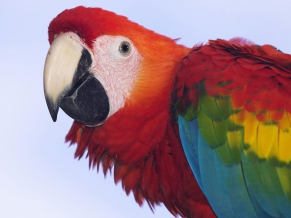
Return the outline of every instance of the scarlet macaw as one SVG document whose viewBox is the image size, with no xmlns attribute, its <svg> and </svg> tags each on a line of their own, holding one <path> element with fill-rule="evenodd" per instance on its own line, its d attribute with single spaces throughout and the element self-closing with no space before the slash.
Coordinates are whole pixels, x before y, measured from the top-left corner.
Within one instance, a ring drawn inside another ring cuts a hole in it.
<svg viewBox="0 0 291 218">
<path fill-rule="evenodd" d="M 158 34 L 130 21 L 125 17 L 97 8 L 79 7 L 61 12 L 49 25 L 49 41 L 51 46 L 46 59 L 44 74 L 44 87 L 47 104 L 52 118 L 56 121 L 59 106 L 75 120 L 66 138 L 72 144 L 77 143 L 75 157 L 81 158 L 86 151 L 91 167 L 102 165 L 104 174 L 114 167 L 114 182 L 122 181 L 122 185 L 128 195 L 132 191 L 136 200 L 141 205 L 145 199 L 151 207 L 162 202 L 172 214 L 187 217 L 291 217 L 291 153 L 289 148 L 291 141 L 291 55 L 285 54 L 270 45 L 259 46 L 240 38 L 229 40 L 210 40 L 206 45 L 196 45 L 191 49 L 178 44 L 174 40 Z"/>
</svg>

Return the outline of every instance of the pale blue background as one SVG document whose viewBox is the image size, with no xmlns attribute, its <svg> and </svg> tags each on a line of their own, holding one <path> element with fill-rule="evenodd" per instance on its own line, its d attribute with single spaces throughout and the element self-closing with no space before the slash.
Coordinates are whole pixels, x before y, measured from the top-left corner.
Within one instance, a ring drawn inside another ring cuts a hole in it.
<svg viewBox="0 0 291 218">
<path fill-rule="evenodd" d="M 75 147 L 68 148 L 68 144 L 64 144 L 64 138 L 71 125 L 72 120 L 60 112 L 57 123 L 53 123 L 47 110 L 43 94 L 42 79 L 44 61 L 49 47 L 47 39 L 47 27 L 51 19 L 63 10 L 80 5 L 101 7 L 126 16 L 146 27 L 155 31 L 173 38 L 181 38 L 180 43 L 190 46 L 200 42 L 205 42 L 209 39 L 223 38 L 227 39 L 237 36 L 243 36 L 259 44 L 269 43 L 274 45 L 283 51 L 291 53 L 291 2 L 286 0 L 270 0 L 250 1 L 222 0 L 212 1 L 206 0 L 196 1 L 192 0 L 172 1 L 129 1 L 125 0 L 110 2 L 108 0 L 100 1 L 53 0 L 49 1 L 31 0 L 22 1 L 0 0 L 0 116 L 1 120 L 0 129 L 0 218 L 24 217 L 35 218 L 44 218 L 115 217 L 121 218 L 136 217 L 171 217 L 170 213 L 163 207 L 157 207 L 153 215 L 146 203 L 141 209 L 135 202 L 132 196 L 127 197 L 120 184 L 116 187 L 110 175 L 105 180 L 101 173 L 97 174 L 95 170 L 88 171 L 88 160 L 83 158 L 79 161 L 73 159 Z"/>
</svg>

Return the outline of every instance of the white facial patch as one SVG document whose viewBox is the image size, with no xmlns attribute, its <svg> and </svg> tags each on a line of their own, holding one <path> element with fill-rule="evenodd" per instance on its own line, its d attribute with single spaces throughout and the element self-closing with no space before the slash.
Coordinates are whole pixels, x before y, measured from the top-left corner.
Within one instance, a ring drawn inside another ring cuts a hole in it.
<svg viewBox="0 0 291 218">
<path fill-rule="evenodd" d="M 93 60 L 92 67 L 90 70 L 101 83 L 106 91 L 109 98 L 110 111 L 108 117 L 112 115 L 124 106 L 126 100 L 130 95 L 133 85 L 137 78 L 137 73 L 140 66 L 141 55 L 139 54 L 137 50 L 129 39 L 121 36 L 113 36 L 105 35 L 96 39 L 93 45 Z"/>
</svg>

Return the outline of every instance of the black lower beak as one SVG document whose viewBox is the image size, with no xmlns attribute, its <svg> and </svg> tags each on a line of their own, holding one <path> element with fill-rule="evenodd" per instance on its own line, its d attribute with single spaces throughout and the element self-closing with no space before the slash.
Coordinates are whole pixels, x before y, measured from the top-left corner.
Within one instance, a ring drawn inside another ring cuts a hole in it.
<svg viewBox="0 0 291 218">
<path fill-rule="evenodd" d="M 99 125 L 104 122 L 107 117 L 109 113 L 109 100 L 105 90 L 101 83 L 95 78 L 93 74 L 89 72 L 92 62 L 91 55 L 88 50 L 84 48 L 81 52 L 79 61 L 75 73 L 72 73 L 73 77 L 70 81 L 65 74 L 67 72 L 60 72 L 56 77 L 68 82 L 64 85 L 62 90 L 58 92 L 58 97 L 53 99 L 46 91 L 45 87 L 45 95 L 48 107 L 53 120 L 56 121 L 59 107 L 69 116 L 75 120 L 88 126 L 94 126 Z M 49 81 L 47 86 L 49 86 L 55 81 Z M 55 87 L 53 83 L 51 87 Z M 54 88 L 49 89 L 54 91 Z"/>
<path fill-rule="evenodd" d="M 99 124 L 103 122 L 107 118 L 109 111 L 109 103 L 107 95 L 102 85 L 91 73 L 87 72 L 83 76 L 69 92 L 62 98 L 60 106 L 65 113 L 72 118 L 88 126 L 94 126 Z"/>
</svg>

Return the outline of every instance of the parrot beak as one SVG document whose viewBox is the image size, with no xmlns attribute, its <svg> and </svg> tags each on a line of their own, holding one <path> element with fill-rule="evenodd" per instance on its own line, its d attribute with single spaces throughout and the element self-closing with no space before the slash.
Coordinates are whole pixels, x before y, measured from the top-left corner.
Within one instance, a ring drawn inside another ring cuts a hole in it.
<svg viewBox="0 0 291 218">
<path fill-rule="evenodd" d="M 89 72 L 92 62 L 91 54 L 89 52 L 74 35 L 74 33 L 62 33 L 57 36 L 52 43 L 47 55 L 44 68 L 44 91 L 47 105 L 53 121 L 56 121 L 59 107 L 63 109 L 65 113 L 74 119 L 88 126 L 96 126 L 103 122 L 107 117 L 109 113 L 109 101 L 105 90 L 101 83 L 95 78 L 93 74 Z"/>
</svg>

